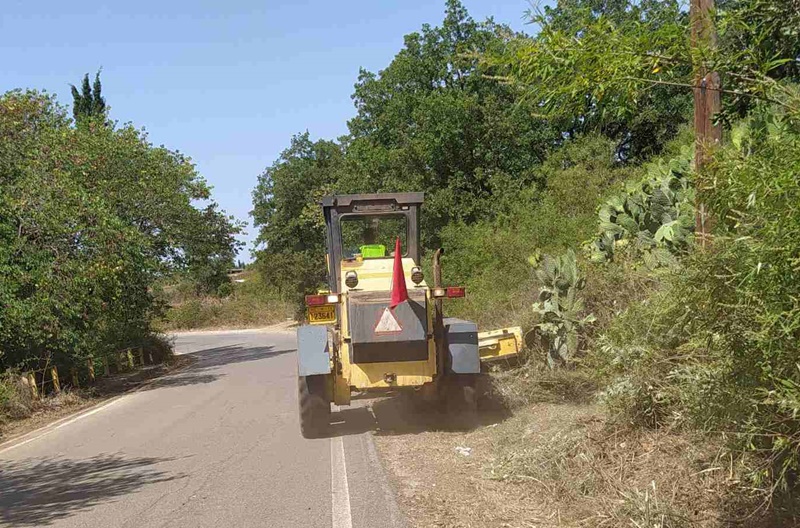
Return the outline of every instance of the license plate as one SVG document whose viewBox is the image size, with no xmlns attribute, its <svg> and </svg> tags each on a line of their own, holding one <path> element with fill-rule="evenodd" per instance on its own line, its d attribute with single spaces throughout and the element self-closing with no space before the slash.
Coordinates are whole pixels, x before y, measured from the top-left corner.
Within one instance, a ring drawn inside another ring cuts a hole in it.
<svg viewBox="0 0 800 528">
<path fill-rule="evenodd" d="M 307 311 L 309 324 L 320 324 L 324 323 L 335 322 L 336 316 L 334 305 L 324 305 L 320 306 L 310 306 Z"/>
</svg>

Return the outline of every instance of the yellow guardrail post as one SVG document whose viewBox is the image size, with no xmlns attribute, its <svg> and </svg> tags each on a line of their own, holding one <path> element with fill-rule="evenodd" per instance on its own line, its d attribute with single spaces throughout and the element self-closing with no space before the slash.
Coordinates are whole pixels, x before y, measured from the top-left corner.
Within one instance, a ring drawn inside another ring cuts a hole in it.
<svg viewBox="0 0 800 528">
<path fill-rule="evenodd" d="M 38 400 L 39 396 L 35 376 L 35 374 L 31 372 L 28 372 L 21 375 L 21 381 L 23 385 L 27 386 L 33 400 Z"/>
<path fill-rule="evenodd" d="M 36 381 L 35 373 L 29 372 L 27 375 L 32 394 L 33 400 L 39 400 L 39 393 Z"/>
<path fill-rule="evenodd" d="M 87 366 L 88 378 L 90 383 L 94 383 L 95 381 L 95 376 L 94 361 L 91 357 L 87 359 Z"/>
<path fill-rule="evenodd" d="M 129 369 L 132 370 L 135 368 L 134 357 L 132 351 L 133 350 L 129 348 L 125 353 L 126 358 L 127 360 L 127 364 Z"/>
<path fill-rule="evenodd" d="M 59 380 L 57 368 L 55 366 L 50 369 L 51 377 L 53 385 L 53 388 L 56 393 L 60 393 L 61 391 L 60 381 Z"/>
</svg>

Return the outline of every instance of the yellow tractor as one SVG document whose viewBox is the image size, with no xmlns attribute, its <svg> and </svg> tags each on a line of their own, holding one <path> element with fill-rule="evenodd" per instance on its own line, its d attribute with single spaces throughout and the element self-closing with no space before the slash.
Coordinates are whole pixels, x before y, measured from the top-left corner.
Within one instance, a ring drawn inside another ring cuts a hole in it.
<svg viewBox="0 0 800 528">
<path fill-rule="evenodd" d="M 423 276 L 420 259 L 419 222 L 424 193 L 383 193 L 377 194 L 339 195 L 324 197 L 322 204 L 327 232 L 328 287 L 326 291 L 306 296 L 307 324 L 298 327 L 298 372 L 301 433 L 307 438 L 325 435 L 330 423 L 331 404 L 349 405 L 352 392 L 403 390 L 419 391 L 424 400 L 447 399 L 449 409 L 473 414 L 476 406 L 476 382 L 481 370 L 477 325 L 469 321 L 443 318 L 442 299 L 464 297 L 465 288 L 442 285 L 438 249 L 433 257 L 433 283 L 430 287 Z"/>
</svg>

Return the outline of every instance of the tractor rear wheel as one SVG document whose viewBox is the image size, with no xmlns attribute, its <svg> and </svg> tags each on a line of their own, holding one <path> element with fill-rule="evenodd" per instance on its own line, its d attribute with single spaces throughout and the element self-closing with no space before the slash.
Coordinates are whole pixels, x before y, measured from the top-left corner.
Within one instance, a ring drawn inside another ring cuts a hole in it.
<svg viewBox="0 0 800 528">
<path fill-rule="evenodd" d="M 324 375 L 315 375 L 311 376 L 299 376 L 298 381 L 298 396 L 300 416 L 301 435 L 306 438 L 318 438 L 324 436 L 328 431 L 330 424 L 331 406 L 326 394 L 326 380 Z"/>
</svg>

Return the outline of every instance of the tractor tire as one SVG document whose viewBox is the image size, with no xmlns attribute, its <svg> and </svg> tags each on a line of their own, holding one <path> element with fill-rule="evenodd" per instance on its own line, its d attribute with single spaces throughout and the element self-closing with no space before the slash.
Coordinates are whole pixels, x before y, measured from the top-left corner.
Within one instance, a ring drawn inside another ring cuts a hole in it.
<svg viewBox="0 0 800 528">
<path fill-rule="evenodd" d="M 315 375 L 313 376 L 298 376 L 298 397 L 300 417 L 300 427 L 302 436 L 306 438 L 317 438 L 324 437 L 328 432 L 330 425 L 331 406 L 326 395 L 325 386 L 325 375 Z"/>
</svg>

